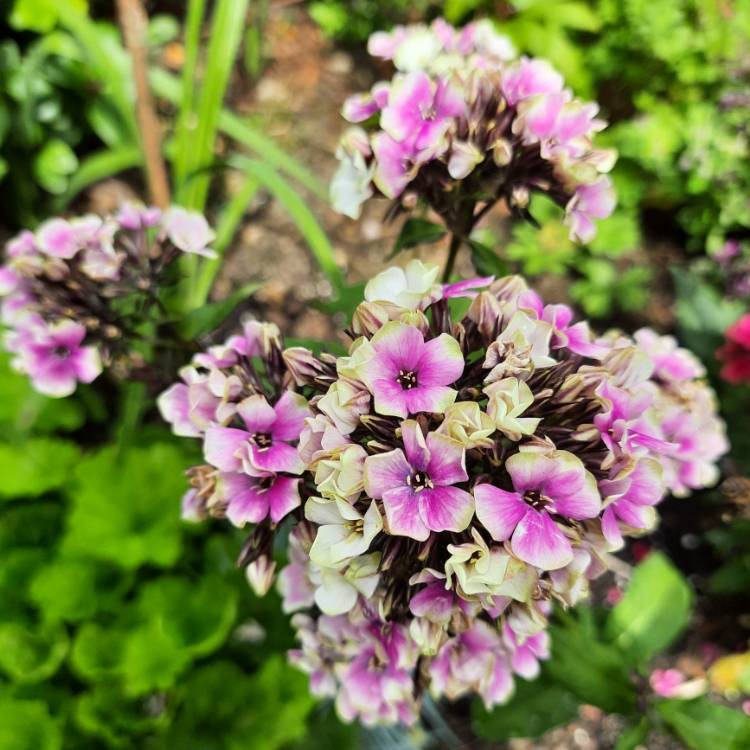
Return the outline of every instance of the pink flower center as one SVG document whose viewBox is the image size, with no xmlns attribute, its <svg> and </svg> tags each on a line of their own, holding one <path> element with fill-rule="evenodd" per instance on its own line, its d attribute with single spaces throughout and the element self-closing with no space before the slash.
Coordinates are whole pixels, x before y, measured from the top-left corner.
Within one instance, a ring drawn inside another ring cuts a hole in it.
<svg viewBox="0 0 750 750">
<path fill-rule="evenodd" d="M 437 114 L 434 104 L 427 107 L 420 106 L 420 115 L 422 119 L 426 121 L 433 120 L 436 118 Z"/>
<path fill-rule="evenodd" d="M 427 488 L 433 488 L 433 483 L 429 477 L 423 472 L 418 471 L 411 474 L 407 479 L 407 483 L 416 494 Z"/>
<path fill-rule="evenodd" d="M 418 382 L 417 377 L 417 373 L 413 371 L 399 370 L 399 374 L 396 380 L 404 390 L 408 390 L 418 386 Z"/>
<path fill-rule="evenodd" d="M 269 448 L 272 444 L 272 440 L 271 436 L 267 433 L 256 433 L 252 436 L 252 440 L 260 450 Z"/>
</svg>

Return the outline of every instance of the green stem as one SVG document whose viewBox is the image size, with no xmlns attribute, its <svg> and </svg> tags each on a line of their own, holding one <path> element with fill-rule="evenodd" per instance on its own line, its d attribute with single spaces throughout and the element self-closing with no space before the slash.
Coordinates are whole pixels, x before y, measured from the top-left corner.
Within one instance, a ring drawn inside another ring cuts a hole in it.
<svg viewBox="0 0 750 750">
<path fill-rule="evenodd" d="M 449 248 L 449 252 L 442 278 L 443 283 L 448 283 L 452 274 L 457 256 L 461 243 L 461 237 L 455 233 L 452 234 Z"/>
</svg>

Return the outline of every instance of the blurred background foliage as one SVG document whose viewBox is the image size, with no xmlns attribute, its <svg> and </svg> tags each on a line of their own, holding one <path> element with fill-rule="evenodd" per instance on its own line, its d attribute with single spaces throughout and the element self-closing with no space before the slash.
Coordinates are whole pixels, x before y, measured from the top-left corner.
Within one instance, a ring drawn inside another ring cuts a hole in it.
<svg viewBox="0 0 750 750">
<path fill-rule="evenodd" d="M 178 520 L 184 468 L 196 459 L 147 412 L 134 418 L 131 399 L 100 386 L 80 389 L 74 398 L 55 402 L 33 393 L 3 358 L 0 362 L 0 738 L 0 750 L 85 750 L 97 748 L 293 750 L 360 747 L 360 732 L 337 723 L 331 707 L 311 700 L 305 678 L 285 662 L 292 635 L 275 595 L 256 599 L 233 562 L 244 535 L 219 526 L 197 528 Z M 732 470 L 750 472 L 750 440 L 744 423 L 750 404 L 747 387 L 719 383 L 714 355 L 726 329 L 748 306 L 723 296 L 710 260 L 727 240 L 750 240 L 750 3 L 721 0 L 446 0 L 313 0 L 305 6 L 324 34 L 361 60 L 365 38 L 374 30 L 442 15 L 455 24 L 489 15 L 523 52 L 551 59 L 578 95 L 597 100 L 611 125 L 602 139 L 621 153 L 614 175 L 621 205 L 585 248 L 569 242 L 557 208 L 536 197 L 530 211 L 539 222 L 477 232 L 475 259 L 492 271 L 558 278 L 577 307 L 607 326 L 643 320 L 653 302 L 676 313 L 661 322 L 703 358 L 717 387 L 734 446 Z M 660 556 L 613 610 L 585 609 L 559 619 L 554 632 L 557 653 L 538 683 L 520 688 L 509 710 L 471 713 L 475 732 L 496 742 L 568 722 L 583 701 L 622 715 L 629 728 L 617 750 L 635 748 L 654 727 L 670 732 L 694 750 L 742 750 L 750 741 L 740 714 L 707 700 L 639 702 L 647 667 L 664 649 L 680 647 L 695 606 L 735 616 L 750 586 L 750 520 L 724 521 L 731 505 L 718 489 L 692 501 L 690 514 L 677 501 L 665 507 L 665 523 L 655 543 L 668 552 L 682 573 Z M 8 234 L 66 208 L 90 185 L 116 174 L 143 192 L 143 160 L 133 108 L 132 72 L 109 1 L 10 0 L 0 8 L 0 229 Z M 330 241 L 309 203 L 326 195 L 320 178 L 267 136 L 262 123 L 231 111 L 229 90 L 236 75 L 262 81 L 268 0 L 148 2 L 150 80 L 166 127 L 164 149 L 177 201 L 212 215 L 219 253 L 229 248 L 250 202 L 262 191 L 282 206 L 328 280 L 331 293 L 320 309 L 340 315 L 362 291 L 345 285 Z M 231 313 L 240 297 L 205 306 L 219 263 L 190 259 L 186 334 L 204 334 Z M 747 658 L 740 669 L 722 671 L 717 686 L 730 698 L 750 687 Z M 629 609 L 644 613 L 636 632 L 623 626 Z M 729 648 L 741 650 L 747 630 L 734 628 Z M 227 170 L 240 185 L 232 195 L 223 190 Z M 396 747 L 387 735 L 367 740 L 379 747 Z M 176 42 L 182 54 L 173 66 L 166 50 Z M 688 549 L 681 543 L 687 527 L 695 538 Z M 694 603 L 686 578 L 700 587 Z"/>
</svg>

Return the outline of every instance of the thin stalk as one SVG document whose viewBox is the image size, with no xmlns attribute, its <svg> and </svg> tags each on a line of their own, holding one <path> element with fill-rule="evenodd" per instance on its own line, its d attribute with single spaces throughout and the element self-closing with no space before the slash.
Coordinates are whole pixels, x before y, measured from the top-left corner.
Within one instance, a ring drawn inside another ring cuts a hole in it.
<svg viewBox="0 0 750 750">
<path fill-rule="evenodd" d="M 166 169 L 162 156 L 160 127 L 148 82 L 148 59 L 147 40 L 148 20 L 141 0 L 117 0 L 118 15 L 126 47 L 131 56 L 136 93 L 136 113 L 141 143 L 143 150 L 149 194 L 153 204 L 161 208 L 167 208 L 170 202 L 170 192 Z"/>
<path fill-rule="evenodd" d="M 458 234 L 454 233 L 451 236 L 448 256 L 442 278 L 443 283 L 449 283 L 455 264 L 456 259 L 462 240 Z"/>
</svg>

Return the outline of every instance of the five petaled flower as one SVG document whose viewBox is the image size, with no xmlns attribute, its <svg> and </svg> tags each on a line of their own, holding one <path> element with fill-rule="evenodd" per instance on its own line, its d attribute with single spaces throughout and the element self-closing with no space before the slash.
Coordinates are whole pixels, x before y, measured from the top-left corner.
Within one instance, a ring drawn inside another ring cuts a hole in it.
<svg viewBox="0 0 750 750">
<path fill-rule="evenodd" d="M 374 396 L 375 410 L 381 414 L 405 418 L 409 415 L 421 412 L 441 413 L 456 400 L 457 391 L 449 387 L 462 375 L 464 367 L 464 360 L 459 344 L 453 337 L 444 333 L 426 342 L 419 328 L 396 321 L 392 321 L 384 325 L 373 337 L 369 343 L 363 343 L 357 353 L 364 361 L 358 366 L 358 373 Z"/>
<path fill-rule="evenodd" d="M 469 525 L 474 511 L 474 503 L 470 493 L 453 485 L 467 480 L 464 449 L 459 443 L 442 434 L 431 433 L 425 438 L 417 421 L 407 420 L 401 426 L 404 448 L 368 457 L 365 463 L 365 490 L 372 498 L 382 499 L 390 533 L 423 541 L 427 539 L 430 531 L 462 531 Z"/>
<path fill-rule="evenodd" d="M 505 467 L 512 480 L 514 491 L 510 492 L 486 483 L 478 484 L 474 489 L 477 517 L 497 542 L 510 539 L 512 552 L 521 560 L 545 570 L 561 569 L 573 560 L 573 549 L 570 541 L 552 516 L 560 516 L 564 519 L 581 520 L 596 517 L 600 510 L 601 502 L 595 479 L 576 456 L 565 451 L 556 451 L 546 454 L 527 451 L 512 455 L 505 463 Z"/>
</svg>

